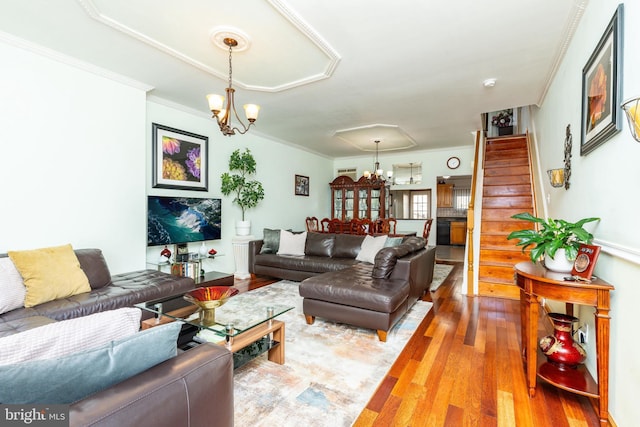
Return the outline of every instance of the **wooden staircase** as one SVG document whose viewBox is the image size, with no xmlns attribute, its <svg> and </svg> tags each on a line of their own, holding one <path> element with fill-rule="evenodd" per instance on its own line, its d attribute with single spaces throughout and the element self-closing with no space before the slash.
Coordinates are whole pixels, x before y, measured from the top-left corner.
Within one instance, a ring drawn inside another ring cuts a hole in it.
<svg viewBox="0 0 640 427">
<path fill-rule="evenodd" d="M 512 231 L 533 227 L 531 223 L 512 219 L 512 215 L 522 212 L 534 213 L 528 148 L 525 134 L 487 139 L 485 149 L 481 228 L 478 280 L 478 294 L 484 296 L 519 299 L 518 287 L 514 283 L 514 264 L 529 259 L 528 253 L 523 253 L 520 247 L 515 246 L 516 240 L 507 240 L 506 236 Z"/>
</svg>

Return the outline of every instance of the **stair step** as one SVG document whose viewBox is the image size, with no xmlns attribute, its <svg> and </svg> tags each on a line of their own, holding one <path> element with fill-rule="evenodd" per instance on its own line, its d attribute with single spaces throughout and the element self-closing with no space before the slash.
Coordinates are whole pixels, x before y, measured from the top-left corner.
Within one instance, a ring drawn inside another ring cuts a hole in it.
<svg viewBox="0 0 640 427">
<path fill-rule="evenodd" d="M 529 177 L 530 173 L 528 166 L 507 166 L 503 167 L 499 167 L 485 168 L 484 174 L 485 178 L 488 177 L 507 176 L 520 175 L 524 175 Z"/>
<path fill-rule="evenodd" d="M 485 151 L 490 150 L 513 149 L 522 149 L 527 150 L 526 138 L 519 137 L 510 139 L 498 140 L 488 139 L 486 146 Z"/>
<path fill-rule="evenodd" d="M 521 175 L 495 176 L 484 177 L 484 185 L 511 185 L 530 184 L 530 174 L 523 174 Z"/>
<path fill-rule="evenodd" d="M 510 284 L 496 283 L 488 281 L 478 281 L 478 294 L 481 296 L 512 299 L 518 300 L 520 296 L 519 288 L 515 284 Z"/>
<path fill-rule="evenodd" d="M 533 229 L 531 222 L 520 221 L 510 218 L 507 220 L 499 220 L 489 219 L 483 220 L 481 228 L 482 234 L 487 233 L 506 233 L 505 236 L 514 230 Z M 523 210 L 524 212 L 528 210 Z"/>
<path fill-rule="evenodd" d="M 520 184 L 518 185 L 499 185 L 483 186 L 483 196 L 488 197 L 498 197 L 519 196 L 526 195 L 531 196 L 532 193 L 530 184 Z"/>
<path fill-rule="evenodd" d="M 530 260 L 528 253 L 522 253 L 521 249 L 513 250 L 517 247 L 513 244 L 509 244 L 509 249 L 498 249 L 482 248 L 480 251 L 480 256 L 481 264 L 492 265 L 508 265 L 512 270 L 514 265 L 520 262 Z"/>
<path fill-rule="evenodd" d="M 479 266 L 478 274 L 479 280 L 487 280 L 494 281 L 500 283 L 512 283 L 514 280 L 514 267 L 515 263 L 511 265 L 497 265 L 491 264 L 485 265 L 481 262 Z"/>
<path fill-rule="evenodd" d="M 513 196 L 509 197 L 483 197 L 483 209 L 488 208 L 511 208 L 526 209 L 532 205 L 532 196 Z"/>
<path fill-rule="evenodd" d="M 517 166 L 526 165 L 528 168 L 529 164 L 528 158 L 525 154 L 524 156 L 514 158 L 510 158 L 506 159 L 501 156 L 499 157 L 493 156 L 497 158 L 491 159 L 485 159 L 484 164 L 484 168 L 487 169 L 495 167 L 508 166 Z"/>
<path fill-rule="evenodd" d="M 485 208 L 483 207 L 481 216 L 483 221 L 486 220 L 498 221 L 501 220 L 508 222 L 513 221 L 512 216 L 519 213 L 524 212 L 523 208 Z M 527 229 L 531 228 L 530 227 L 524 227 Z"/>
</svg>

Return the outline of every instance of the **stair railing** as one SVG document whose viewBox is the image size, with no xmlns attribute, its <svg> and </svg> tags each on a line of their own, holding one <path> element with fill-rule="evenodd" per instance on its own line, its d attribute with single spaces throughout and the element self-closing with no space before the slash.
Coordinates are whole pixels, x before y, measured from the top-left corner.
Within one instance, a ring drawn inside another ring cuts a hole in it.
<svg viewBox="0 0 640 427">
<path fill-rule="evenodd" d="M 467 241 L 466 245 L 467 251 L 467 296 L 475 295 L 474 288 L 474 240 L 475 218 L 475 210 L 476 190 L 479 159 L 479 153 L 480 147 L 484 140 L 483 133 L 485 132 L 477 131 L 476 136 L 475 145 L 474 164 L 472 176 L 471 191 L 467 214 Z"/>
</svg>

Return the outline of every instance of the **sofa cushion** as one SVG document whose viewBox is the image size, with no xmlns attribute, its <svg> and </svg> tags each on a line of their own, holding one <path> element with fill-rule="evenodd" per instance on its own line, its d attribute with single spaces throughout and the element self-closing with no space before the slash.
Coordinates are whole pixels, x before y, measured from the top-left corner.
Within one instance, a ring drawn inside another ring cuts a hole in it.
<svg viewBox="0 0 640 427">
<path fill-rule="evenodd" d="M 329 258 L 333 256 L 334 245 L 335 241 L 335 235 L 333 234 L 310 232 L 307 235 L 305 246 L 305 255 L 314 256 L 329 257 Z"/>
<path fill-rule="evenodd" d="M 273 229 L 264 228 L 263 233 L 263 244 L 260 253 L 265 254 L 274 254 L 278 252 L 280 239 L 280 229 L 275 230 Z"/>
<path fill-rule="evenodd" d="M 24 301 L 26 293 L 26 289 L 22 277 L 16 268 L 11 259 L 7 257 L 0 258 L 0 314 L 19 308 L 24 306 Z"/>
<path fill-rule="evenodd" d="M 280 239 L 279 248 L 277 252 L 278 255 L 296 255 L 301 256 L 305 255 L 305 247 L 307 232 L 299 233 L 293 234 L 295 233 L 285 230 L 280 230 Z"/>
<path fill-rule="evenodd" d="M 299 293 L 303 298 L 307 298 L 386 313 L 391 313 L 397 310 L 407 300 L 410 290 L 410 286 L 408 280 L 380 279 L 372 279 L 371 274 L 372 265 L 360 263 L 359 264 L 339 272 L 331 272 L 305 279 L 299 286 Z"/>
<path fill-rule="evenodd" d="M 340 233 L 335 235 L 335 239 L 334 252 L 333 256 L 337 258 L 350 258 L 355 259 L 360 251 L 362 243 L 365 237 L 364 235 L 358 235 L 344 234 Z"/>
<path fill-rule="evenodd" d="M 107 311 L 84 317 L 49 324 L 12 335 L 0 338 L 0 366 L 14 364 L 32 360 L 39 360 L 55 358 L 80 351 L 95 348 L 113 340 L 120 339 L 135 333 L 140 329 L 141 310 L 136 308 L 122 308 L 117 310 Z"/>
<path fill-rule="evenodd" d="M 402 243 L 404 238 L 402 237 L 388 237 L 385 243 L 384 247 L 393 247 L 398 246 Z"/>
<path fill-rule="evenodd" d="M 20 404 L 30 403 L 69 404 L 118 383 L 177 355 L 176 342 L 182 325 L 180 321 L 164 325 L 155 327 L 93 349 L 53 359 L 37 360 L 6 366 L 0 366 L 0 383 L 11 387 L 3 386 L 0 391 L 0 402 Z"/>
<path fill-rule="evenodd" d="M 370 235 L 366 235 L 361 245 L 361 249 L 356 258 L 356 260 L 373 264 L 375 257 L 379 250 L 383 248 L 388 236 L 384 235 L 375 237 Z"/>
<path fill-rule="evenodd" d="M 22 276 L 26 289 L 26 293 L 24 307 L 31 307 L 46 302 L 90 291 L 91 289 L 86 275 L 81 268 L 78 259 L 73 250 L 71 244 L 61 246 L 22 251 L 8 251 L 9 256 Z"/>
<path fill-rule="evenodd" d="M 338 271 L 357 264 L 356 259 L 344 258 L 334 258 L 310 256 L 283 256 L 272 254 L 261 254 L 256 257 L 256 265 L 288 270 L 292 270 L 317 273 L 322 273 L 332 271 Z"/>
<path fill-rule="evenodd" d="M 106 262 L 100 249 L 77 249 L 75 253 L 82 269 L 88 278 L 91 289 L 97 289 L 111 284 L 112 282 L 111 275 Z"/>
<path fill-rule="evenodd" d="M 399 246 L 382 248 L 375 256 L 373 269 L 372 270 L 372 278 L 389 278 L 397 262 L 397 259 L 409 253 L 409 247 L 401 245 Z"/>
</svg>

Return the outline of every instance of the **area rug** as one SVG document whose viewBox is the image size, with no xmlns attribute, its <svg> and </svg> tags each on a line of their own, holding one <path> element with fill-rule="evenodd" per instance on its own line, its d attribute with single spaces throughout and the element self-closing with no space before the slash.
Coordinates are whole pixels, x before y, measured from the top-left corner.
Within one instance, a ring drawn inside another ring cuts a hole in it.
<svg viewBox="0 0 640 427">
<path fill-rule="evenodd" d="M 264 355 L 236 370 L 234 376 L 235 426 L 350 426 L 358 416 L 411 336 L 432 306 L 430 302 L 418 301 L 388 334 L 386 343 L 380 342 L 375 331 L 331 322 L 318 318 L 313 325 L 307 325 L 302 312 L 302 298 L 298 295 L 298 282 L 282 281 L 235 297 L 261 298 L 261 303 L 270 299 L 276 304 L 290 304 L 296 308 L 278 317 L 286 323 L 285 356 L 285 365 L 279 365 L 268 361 Z"/>
<path fill-rule="evenodd" d="M 434 271 L 434 277 L 430 289 L 432 291 L 436 290 L 444 281 L 448 276 L 453 269 L 453 265 L 441 264 L 436 264 Z"/>
</svg>

